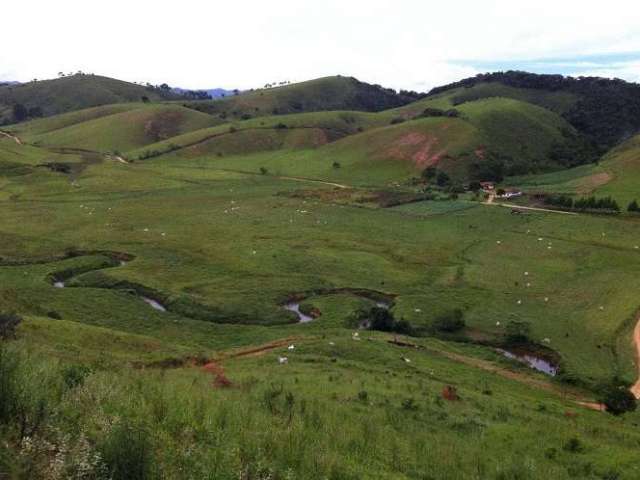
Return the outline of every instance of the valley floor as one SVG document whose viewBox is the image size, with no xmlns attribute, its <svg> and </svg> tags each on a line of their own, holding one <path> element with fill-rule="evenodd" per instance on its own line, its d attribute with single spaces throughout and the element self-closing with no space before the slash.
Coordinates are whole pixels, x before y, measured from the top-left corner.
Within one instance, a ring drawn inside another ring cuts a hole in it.
<svg viewBox="0 0 640 480">
<path fill-rule="evenodd" d="M 0 312 L 16 311 L 23 317 L 16 340 L 4 342 L 0 371 L 15 387 L 15 400 L 30 425 L 41 404 L 49 416 L 26 436 L 4 421 L 0 466 L 23 475 L 50 470 L 57 454 L 37 454 L 39 449 L 63 453 L 64 475 L 76 475 L 82 463 L 91 465 L 89 479 L 127 457 L 151 478 L 402 478 L 473 479 L 638 478 L 639 413 L 616 417 L 594 410 L 593 385 L 616 376 L 630 383 L 637 381 L 637 313 L 640 302 L 640 256 L 636 218 L 574 215 L 531 209 L 527 215 L 512 215 L 510 208 L 493 208 L 469 198 L 423 201 L 382 208 L 369 202 L 371 192 L 402 192 L 410 188 L 376 184 L 355 187 L 283 167 L 260 173 L 255 158 L 179 158 L 170 156 L 124 164 L 115 153 L 85 164 L 86 153 L 53 151 L 0 138 L 0 160 L 12 159 L 11 174 L 0 176 Z M 437 318 L 458 308 L 464 312 L 466 331 L 456 336 L 409 338 L 357 329 L 353 312 L 376 305 L 372 294 L 393 299 L 391 312 L 426 332 Z M 552 379 L 506 359 L 489 346 L 502 339 L 510 322 L 529 322 L 533 342 L 552 351 L 560 363 L 560 378 Z M 293 299 L 318 318 L 303 324 L 282 305 Z M 51 161 L 84 165 L 71 174 L 37 166 Z"/>
</svg>

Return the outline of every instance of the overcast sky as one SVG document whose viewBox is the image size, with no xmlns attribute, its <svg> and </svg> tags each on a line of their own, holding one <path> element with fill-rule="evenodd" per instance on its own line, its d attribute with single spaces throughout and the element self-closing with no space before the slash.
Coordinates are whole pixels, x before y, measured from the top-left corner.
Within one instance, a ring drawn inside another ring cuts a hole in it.
<svg viewBox="0 0 640 480">
<path fill-rule="evenodd" d="M 101 2 L 70 0 L 20 0 L 3 3 L 0 60 L 0 79 L 21 81 L 56 77 L 58 72 L 83 71 L 134 81 L 146 81 L 190 88 L 249 88 L 281 80 L 299 81 L 327 75 L 342 74 L 391 87 L 423 90 L 484 71 L 513 68 L 541 72 L 613 76 L 640 82 L 640 0 L 591 1 L 559 0 L 520 1 L 486 0 L 431 1 L 427 0 L 273 0 L 269 1 L 235 0 L 227 2 L 188 0 L 168 2 L 156 0 L 112 0 Z"/>
</svg>

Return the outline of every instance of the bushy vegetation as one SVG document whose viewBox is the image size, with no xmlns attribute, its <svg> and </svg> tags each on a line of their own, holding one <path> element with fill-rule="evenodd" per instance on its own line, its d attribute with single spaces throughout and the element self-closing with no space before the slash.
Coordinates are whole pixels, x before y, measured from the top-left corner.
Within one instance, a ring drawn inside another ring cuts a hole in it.
<svg viewBox="0 0 640 480">
<path fill-rule="evenodd" d="M 17 327 L 23 319 L 20 316 L 14 313 L 0 312 L 0 340 L 6 340 L 15 337 L 15 332 Z"/>
<path fill-rule="evenodd" d="M 412 334 L 412 329 L 411 324 L 404 319 L 396 320 L 392 312 L 387 308 L 375 306 L 368 309 L 361 309 L 355 312 L 354 317 L 356 325 L 363 326 L 371 330 L 386 332 L 393 332 L 403 334 Z"/>
<path fill-rule="evenodd" d="M 629 391 L 629 386 L 619 381 L 619 379 L 613 379 L 613 380 L 599 386 L 598 389 L 600 398 L 599 399 L 606 407 L 607 411 L 615 415 L 620 415 L 629 412 L 635 411 L 637 407 L 637 401 L 633 394 Z"/>
<path fill-rule="evenodd" d="M 460 112 L 455 109 L 449 109 L 445 110 L 437 108 L 431 107 L 427 107 L 417 118 L 442 117 L 456 118 L 460 116 Z"/>
<path fill-rule="evenodd" d="M 620 207 L 616 200 L 609 196 L 599 198 L 592 196 L 575 199 L 567 195 L 554 195 L 552 194 L 544 196 L 544 200 L 545 204 L 568 210 L 573 210 L 587 212 L 607 212 L 616 213 L 620 212 Z"/>
<path fill-rule="evenodd" d="M 482 74 L 447 85 L 432 89 L 428 94 L 431 96 L 457 88 L 469 88 L 482 83 L 497 82 L 511 87 L 556 92 L 565 92 L 576 95 L 578 99 L 567 111 L 562 112 L 563 117 L 589 140 L 595 146 L 600 154 L 627 138 L 633 133 L 640 130 L 640 85 L 617 79 L 608 79 L 596 77 L 564 77 L 560 75 L 542 75 L 519 71 L 507 71 Z"/>
<path fill-rule="evenodd" d="M 433 326 L 438 332 L 452 333 L 457 332 L 463 329 L 466 325 L 464 318 L 464 312 L 460 309 L 455 309 L 451 311 L 440 315 L 433 321 Z"/>
<path fill-rule="evenodd" d="M 531 325 L 529 322 L 518 320 L 510 320 L 505 327 L 505 342 L 509 345 L 527 344 L 531 342 Z"/>
</svg>

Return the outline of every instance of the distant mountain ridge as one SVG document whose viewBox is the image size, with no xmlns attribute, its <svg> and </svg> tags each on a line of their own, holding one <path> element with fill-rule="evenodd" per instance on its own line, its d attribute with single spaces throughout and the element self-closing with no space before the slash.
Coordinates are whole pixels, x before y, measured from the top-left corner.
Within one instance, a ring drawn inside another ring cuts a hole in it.
<svg viewBox="0 0 640 480">
<path fill-rule="evenodd" d="M 342 110 L 377 112 L 406 105 L 422 97 L 422 95 L 412 92 L 401 91 L 401 92 L 360 81 L 355 78 L 338 75 L 272 87 L 245 91 L 236 96 L 235 91 L 220 101 L 192 102 L 185 106 L 226 119 L 246 119 L 263 116 L 323 111 Z"/>
<path fill-rule="evenodd" d="M 173 87 L 172 91 L 180 95 L 188 94 L 188 92 L 203 92 L 207 95 L 213 99 L 218 98 L 229 96 L 234 94 L 238 90 L 230 90 L 222 88 L 198 89 L 188 89 L 177 87 Z"/>
</svg>

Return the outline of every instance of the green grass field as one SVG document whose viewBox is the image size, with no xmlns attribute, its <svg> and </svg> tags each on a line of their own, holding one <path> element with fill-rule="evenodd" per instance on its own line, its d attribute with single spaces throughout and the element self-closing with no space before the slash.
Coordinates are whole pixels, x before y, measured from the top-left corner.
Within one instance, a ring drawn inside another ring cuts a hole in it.
<svg viewBox="0 0 640 480">
<path fill-rule="evenodd" d="M 481 98 L 458 106 L 461 118 L 423 118 L 390 124 L 400 111 L 373 113 L 339 111 L 270 116 L 220 124 L 220 119 L 174 104 L 125 104 L 79 111 L 10 127 L 25 144 L 0 136 L 0 312 L 18 312 L 23 318 L 15 339 L 0 344 L 0 428 L 0 469 L 18 478 L 37 478 L 60 467 L 59 478 L 127 478 L 126 468 L 147 469 L 138 478 L 525 479 L 637 479 L 638 412 L 616 417 L 577 404 L 595 399 L 598 383 L 616 377 L 630 383 L 638 376 L 631 336 L 639 306 L 640 277 L 639 220 L 633 216 L 561 215 L 545 211 L 514 216 L 508 208 L 483 204 L 470 193 L 454 196 L 439 189 L 434 200 L 422 200 L 424 186 L 405 183 L 432 164 L 463 178 L 469 156 L 481 147 L 502 149 L 530 162 L 542 162 L 567 125 L 558 115 L 517 98 Z M 586 193 L 589 177 L 597 193 L 632 198 L 636 140 L 610 153 L 599 165 L 509 179 L 507 184 L 553 192 Z M 354 312 L 375 302 L 353 294 L 353 288 L 393 296 L 392 313 L 421 332 L 431 332 L 436 318 L 462 309 L 467 327 L 456 335 L 400 338 L 416 348 L 389 343 L 393 335 L 363 330 L 355 337 Z M 502 357 L 493 348 L 513 321 L 529 323 L 533 342 L 557 354 L 563 375 L 554 380 Z M 303 325 L 282 304 L 297 294 L 321 316 Z M 28 427 L 40 419 L 27 444 L 16 419 L 7 412 L 21 412 Z M 59 148 L 64 146 L 106 153 L 118 150 L 132 163 L 122 163 L 109 156 Z M 385 199 L 422 199 L 384 209 Z M 460 400 L 442 398 L 446 386 L 456 387 Z M 142 297 L 159 300 L 167 311 L 154 310 Z M 68 173 L 42 166 L 53 164 L 75 165 Z M 593 182 L 594 175 L 611 172 L 608 183 Z M 52 284 L 64 278 L 65 289 Z"/>
</svg>

